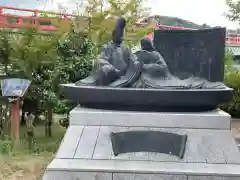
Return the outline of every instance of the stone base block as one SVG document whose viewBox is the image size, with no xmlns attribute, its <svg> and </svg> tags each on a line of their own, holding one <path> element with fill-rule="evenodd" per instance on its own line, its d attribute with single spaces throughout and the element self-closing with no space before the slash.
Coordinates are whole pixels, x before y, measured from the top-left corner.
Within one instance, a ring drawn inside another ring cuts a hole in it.
<svg viewBox="0 0 240 180">
<path fill-rule="evenodd" d="M 45 173 L 43 180 L 240 180 L 240 165 L 214 164 L 198 164 L 194 163 L 190 164 L 184 163 L 151 162 L 133 161 L 120 161 L 116 162 L 116 160 L 100 160 L 96 161 L 88 160 L 79 160 L 55 159 L 49 166 Z"/>
<path fill-rule="evenodd" d="M 195 113 L 191 112 L 187 113 L 171 112 L 172 113 L 158 112 L 149 112 L 127 111 L 121 111 L 103 110 L 95 109 L 83 108 L 79 106 L 74 109 L 70 112 L 70 125 L 89 126 L 125 126 L 129 127 L 133 126 L 142 127 L 150 127 L 173 128 L 177 128 L 200 129 L 230 129 L 231 123 L 231 119 L 230 115 L 220 110 L 211 111 L 207 112 Z"/>
<path fill-rule="evenodd" d="M 153 113 L 131 112 L 103 111 L 76 107 L 70 114 L 70 125 L 54 159 L 47 168 L 44 175 L 43 180 L 240 180 L 240 153 L 236 143 L 230 132 L 230 116 L 219 110 L 213 112 L 197 113 Z M 185 153 L 183 159 L 167 154 L 145 152 L 131 153 L 127 153 L 114 156 L 111 143 L 110 136 L 110 132 L 121 132 L 131 130 L 172 132 L 180 135 L 185 134 L 188 136 Z"/>
</svg>

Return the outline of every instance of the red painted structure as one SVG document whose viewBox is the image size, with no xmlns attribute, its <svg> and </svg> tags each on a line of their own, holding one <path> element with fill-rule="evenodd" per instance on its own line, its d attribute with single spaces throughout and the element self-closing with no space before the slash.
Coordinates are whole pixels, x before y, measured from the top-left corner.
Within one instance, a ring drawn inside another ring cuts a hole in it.
<svg viewBox="0 0 240 180">
<path fill-rule="evenodd" d="M 16 139 L 17 140 L 19 140 L 20 136 L 20 99 L 18 98 L 19 99 L 15 99 L 10 103 L 12 103 L 11 108 L 11 129 L 12 137 Z"/>
<path fill-rule="evenodd" d="M 43 31 L 55 31 L 59 28 L 55 25 L 52 25 L 50 19 L 48 18 L 41 17 L 41 14 L 48 14 L 48 15 L 52 14 L 59 19 L 65 20 L 69 20 L 71 18 L 75 16 L 71 14 L 64 14 L 52 12 L 28 9 L 17 8 L 4 6 L 0 6 L 0 28 L 5 28 L 3 27 L 10 28 L 18 28 L 16 29 L 23 28 L 27 28 L 31 27 L 33 28 L 37 28 Z M 228 33 L 226 39 L 226 44 L 236 45 L 240 45 L 240 34 L 232 34 Z M 162 29 L 187 29 L 189 28 L 162 25 L 158 23 L 157 28 Z M 3 12 L 5 11 L 18 11 L 22 13 L 20 14 L 28 13 L 32 13 L 32 16 L 16 15 Z M 149 37 L 153 39 L 153 34 L 150 34 Z"/>
<path fill-rule="evenodd" d="M 240 45 L 240 34 L 234 33 L 236 34 L 232 33 L 227 33 L 226 40 L 226 44 L 233 45 Z M 156 29 L 160 29 L 175 30 L 196 30 L 198 29 L 193 29 L 181 27 L 174 26 L 170 26 L 159 24 L 157 24 L 156 27 Z M 153 33 L 148 35 L 147 36 L 151 39 L 155 38 L 154 37 L 154 34 Z"/>
<path fill-rule="evenodd" d="M 72 17 L 75 15 L 69 14 L 64 14 L 52 12 L 36 10 L 28 9 L 17 8 L 4 6 L 0 6 L 0 28 L 13 28 L 17 29 L 26 28 L 37 28 L 43 31 L 55 31 L 58 29 L 56 25 L 55 26 L 51 24 L 51 18 L 41 17 L 42 14 L 53 15 L 52 19 L 53 18 L 55 18 L 65 20 L 70 20 L 68 19 Z M 5 11 L 17 11 L 21 13 L 22 14 L 32 13 L 32 15 L 17 15 L 4 12 Z"/>
</svg>

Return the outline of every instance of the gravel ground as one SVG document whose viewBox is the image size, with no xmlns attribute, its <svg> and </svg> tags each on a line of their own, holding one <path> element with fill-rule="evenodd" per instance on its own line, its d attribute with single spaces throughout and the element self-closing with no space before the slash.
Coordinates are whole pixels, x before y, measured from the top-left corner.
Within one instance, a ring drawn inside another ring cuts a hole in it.
<svg viewBox="0 0 240 180">
<path fill-rule="evenodd" d="M 19 159 L 15 158 L 10 158 L 0 157 L 0 180 L 41 180 L 41 179 L 44 169 L 51 159 L 51 156 L 42 157 L 38 156 L 35 157 L 31 156 L 27 156 Z"/>
</svg>

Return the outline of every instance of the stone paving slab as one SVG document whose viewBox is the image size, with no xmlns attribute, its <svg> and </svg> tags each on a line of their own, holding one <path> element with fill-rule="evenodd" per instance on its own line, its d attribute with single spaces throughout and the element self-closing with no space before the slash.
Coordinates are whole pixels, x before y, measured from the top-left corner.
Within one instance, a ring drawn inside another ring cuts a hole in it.
<svg viewBox="0 0 240 180">
<path fill-rule="evenodd" d="M 102 160 L 70 159 L 54 159 L 49 166 L 46 172 L 52 174 L 54 174 L 50 172 L 57 172 L 68 171 L 73 173 L 80 172 L 101 173 L 110 173 L 117 174 L 115 173 L 130 174 L 139 174 L 158 175 L 165 175 L 177 177 L 182 177 L 186 176 L 198 180 L 207 179 L 204 177 L 216 177 L 212 179 L 215 180 L 221 177 L 239 180 L 240 174 L 240 165 L 226 164 L 214 164 L 194 163 L 158 162 L 137 161 L 115 160 Z M 197 177 L 202 177 L 198 179 Z M 167 180 L 171 178 L 166 178 Z"/>
<path fill-rule="evenodd" d="M 232 137 L 231 133 L 227 130 L 189 129 L 170 128 L 126 127 L 100 126 L 70 126 L 66 133 L 62 143 L 57 153 L 56 158 L 61 159 L 84 159 L 107 160 L 125 160 L 132 161 L 130 160 L 149 161 L 170 162 L 193 163 L 225 164 L 240 164 L 240 153 L 236 143 Z M 111 143 L 110 136 L 110 132 L 119 132 L 128 131 L 130 130 L 138 130 L 170 132 L 182 135 L 187 133 L 188 137 L 185 154 L 183 159 L 179 159 L 178 157 L 167 154 L 145 152 L 121 154 L 118 156 L 114 156 Z"/>
<path fill-rule="evenodd" d="M 44 175 L 43 180 L 239 180 L 240 177 L 224 176 L 195 176 L 179 175 L 159 174 L 146 174 L 126 173 L 112 173 L 92 172 L 75 172 L 63 171 L 59 171 L 51 172 L 53 171 L 49 171 Z"/>
</svg>

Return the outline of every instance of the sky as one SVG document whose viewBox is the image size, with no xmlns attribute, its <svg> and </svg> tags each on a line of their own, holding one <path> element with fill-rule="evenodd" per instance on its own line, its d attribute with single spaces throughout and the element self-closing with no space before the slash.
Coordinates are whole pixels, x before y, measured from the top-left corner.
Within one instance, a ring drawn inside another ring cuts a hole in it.
<svg viewBox="0 0 240 180">
<path fill-rule="evenodd" d="M 150 7 L 153 15 L 161 15 L 179 17 L 193 22 L 199 24 L 203 24 L 205 23 L 209 25 L 216 26 L 222 26 L 230 28 L 236 28 L 240 27 L 237 23 L 233 23 L 228 20 L 223 16 L 224 12 L 227 12 L 228 8 L 225 3 L 225 0 L 150 0 L 146 1 L 146 6 Z M 47 10 L 58 10 L 58 3 L 61 3 L 62 5 L 70 8 L 74 8 L 73 0 L 52 0 L 54 3 L 44 3 L 44 0 L 0 0 L 0 5 L 12 6 L 16 7 L 27 8 Z"/>
<path fill-rule="evenodd" d="M 182 18 L 193 22 L 199 24 L 203 24 L 205 23 L 214 26 L 225 26 L 230 28 L 234 28 L 238 27 L 238 24 L 229 21 L 223 16 L 224 12 L 228 12 L 228 8 L 226 4 L 225 5 L 225 0 L 149 0 L 149 6 L 151 7 L 152 11 L 153 14 L 157 14 L 169 16 L 174 16 Z"/>
</svg>

